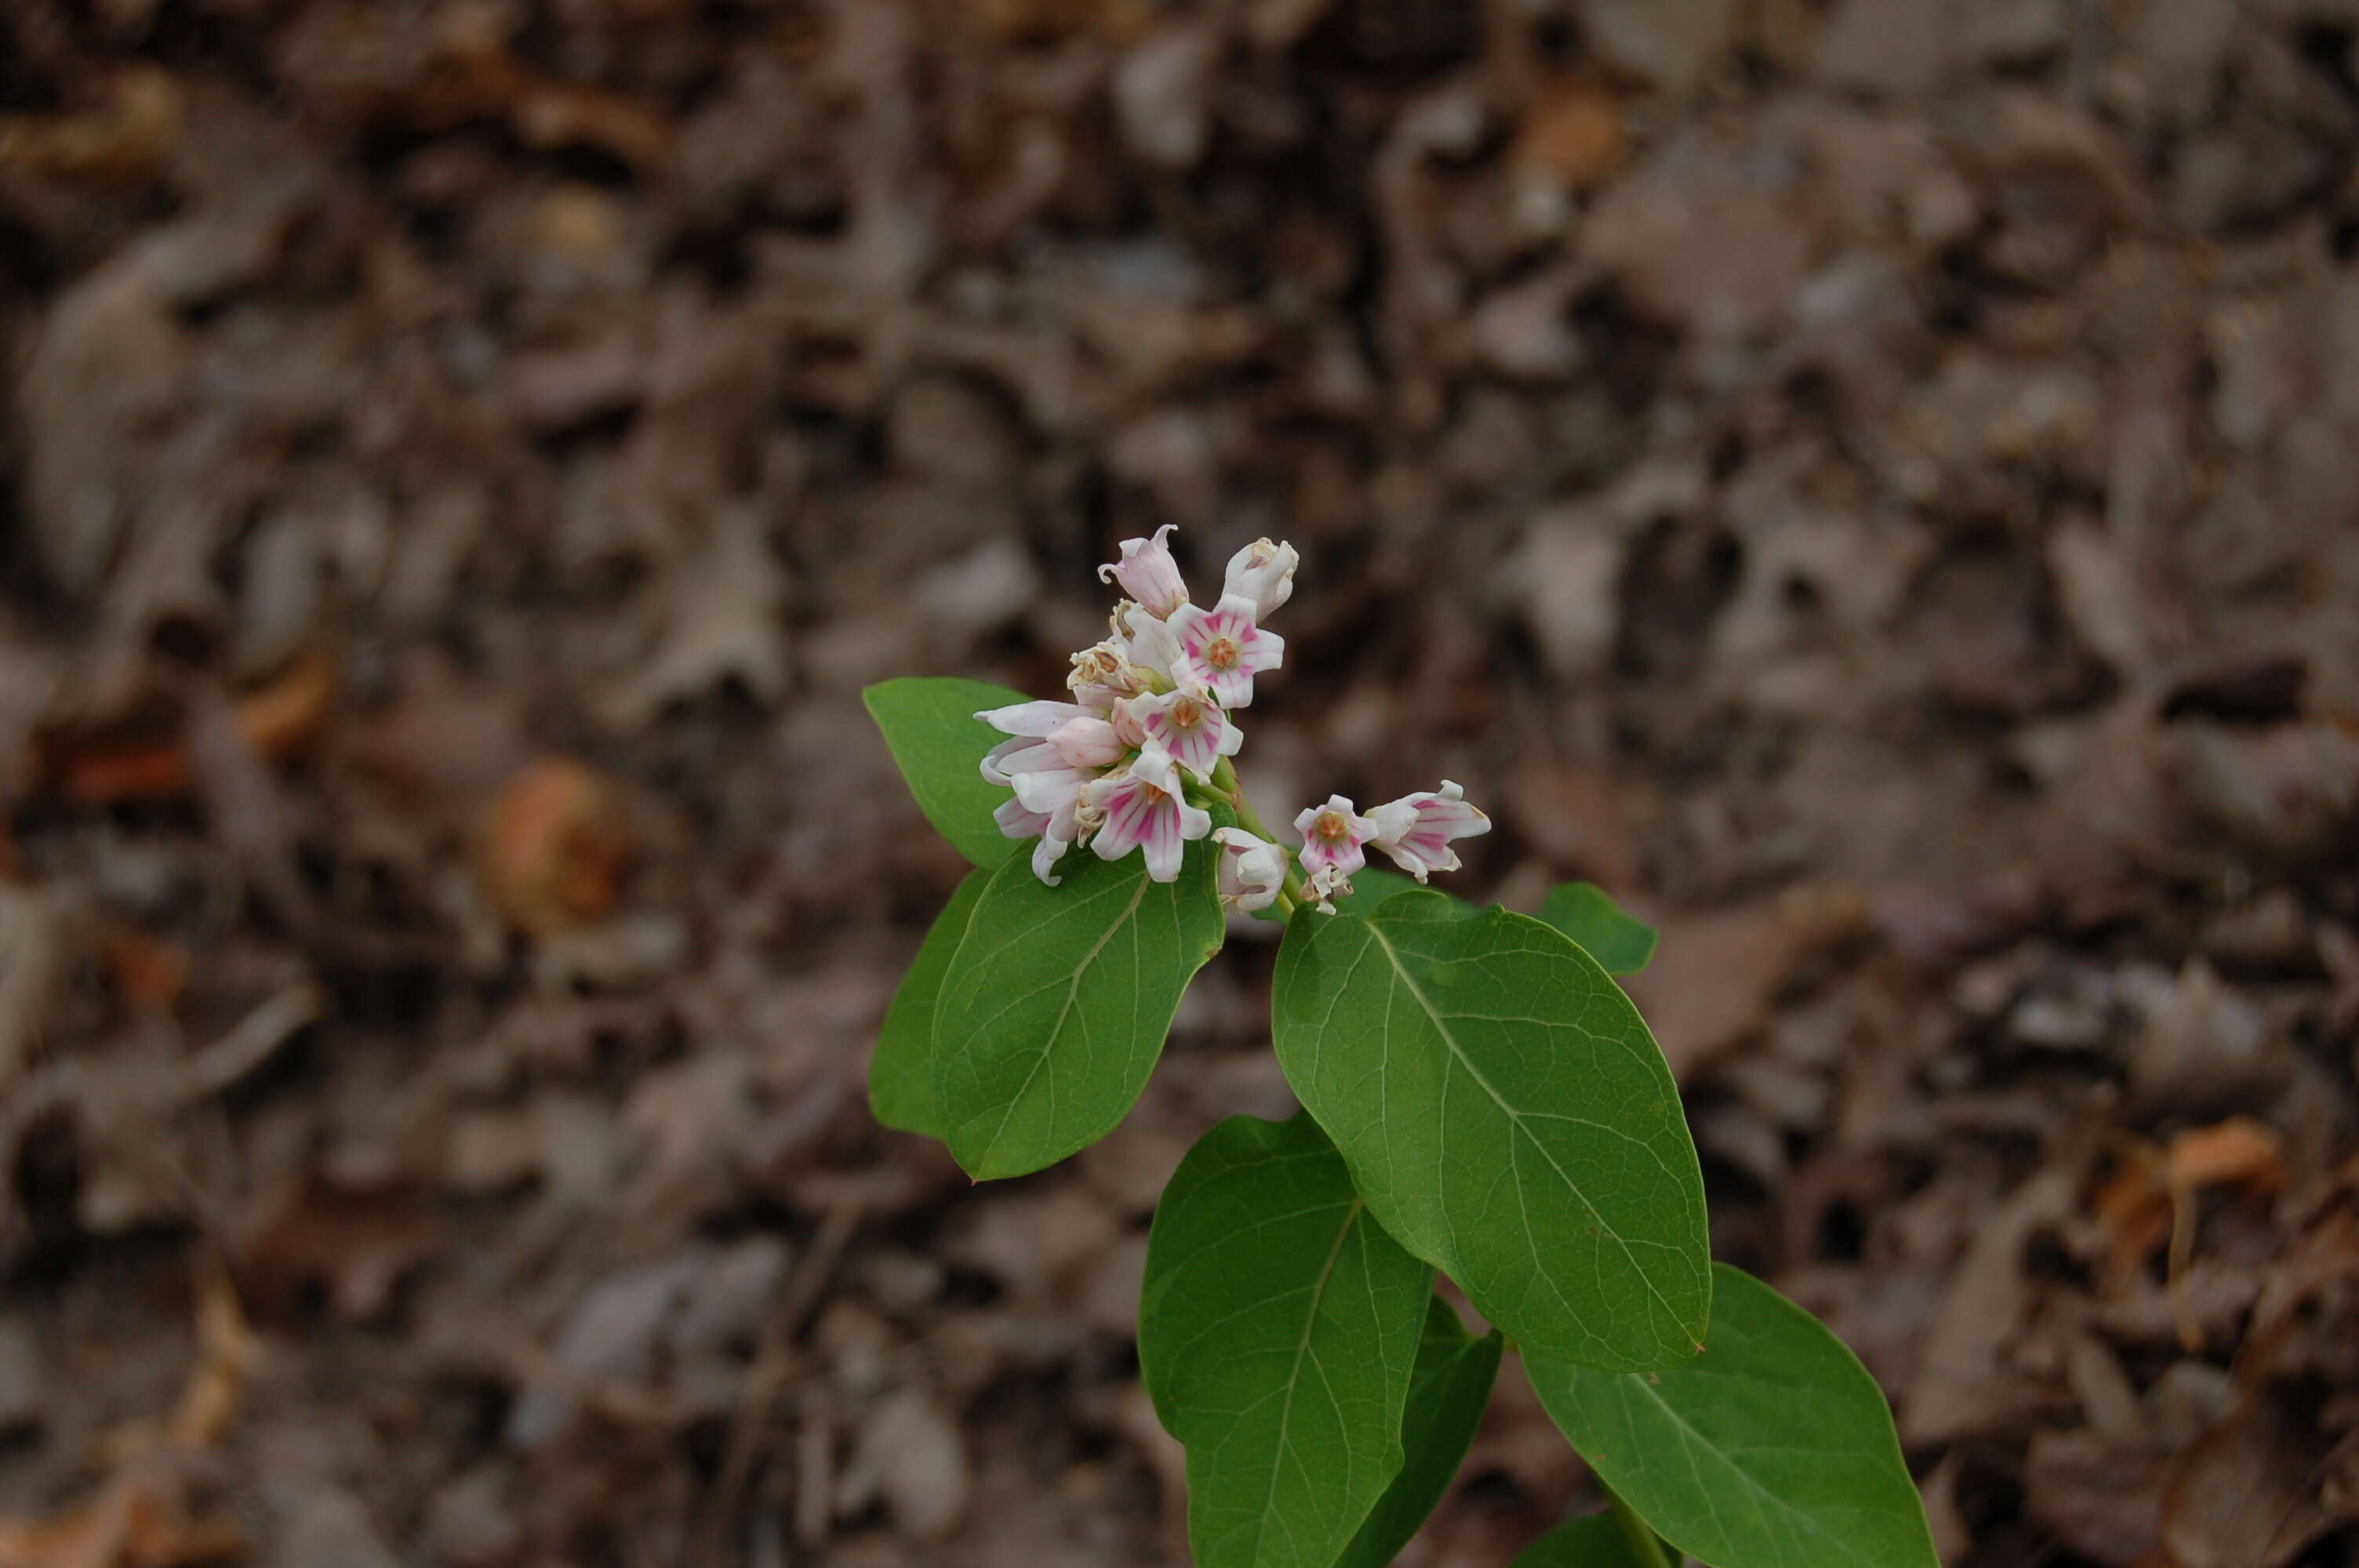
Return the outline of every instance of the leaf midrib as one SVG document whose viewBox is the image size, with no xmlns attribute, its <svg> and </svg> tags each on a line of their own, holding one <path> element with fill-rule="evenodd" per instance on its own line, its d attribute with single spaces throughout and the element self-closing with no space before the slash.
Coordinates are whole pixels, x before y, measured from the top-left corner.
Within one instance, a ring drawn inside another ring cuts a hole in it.
<svg viewBox="0 0 2359 1568">
<path fill-rule="evenodd" d="M 1677 1323 L 1684 1316 L 1662 1293 L 1647 1271 L 1639 1261 L 1626 1238 L 1603 1216 L 1575 1180 L 1564 1170 L 1546 1145 L 1525 1129 L 1523 1113 L 1500 1094 L 1461 1046 L 1440 1013 L 1408 972 L 1393 945 L 1373 919 L 1363 923 L 1383 950 L 1400 982 L 1427 1016 L 1454 1058 L 1495 1103 L 1512 1124 L 1513 1132 L 1531 1143 L 1596 1224 L 1600 1234 L 1611 1238 L 1625 1257 L 1647 1294 Z"/>
<path fill-rule="evenodd" d="M 1830 1536 L 1804 1513 L 1756 1480 L 1750 1472 L 1729 1456 L 1724 1449 L 1703 1434 L 1638 1374 L 1617 1374 L 1628 1379 L 1628 1384 L 1655 1404 L 1683 1435 L 1690 1440 L 1686 1446 L 1715 1458 L 1721 1467 L 1735 1475 L 1748 1491 L 1767 1501 L 1777 1512 L 1801 1521 L 1804 1535 L 1812 1540 L 1828 1541 L 1848 1559 L 1866 1565 L 1874 1561 L 1852 1550 L 1848 1541 L 1839 1536 Z M 1698 1476 L 1699 1488 L 1708 1499 L 1711 1494 Z"/>
<path fill-rule="evenodd" d="M 996 1127 L 977 1155 L 979 1163 L 988 1164 L 1006 1130 L 1015 1109 L 1023 1102 L 1036 1078 L 1050 1056 L 1076 1004 L 1081 979 L 1116 935 L 1129 924 L 1141 907 L 1150 881 L 1143 873 L 1136 882 L 1129 903 L 1075 966 L 1068 979 L 1067 995 L 1022 1084 L 1008 1097 Z"/>
<path fill-rule="evenodd" d="M 1254 1561 L 1259 1563 L 1277 1498 L 1278 1467 L 1283 1462 L 1292 1410 L 1300 1381 L 1300 1369 L 1318 1322 L 1324 1294 L 1353 1227 L 1365 1205 L 1357 1195 L 1351 1202 L 1314 1284 L 1304 1319 L 1304 1325 L 1286 1382 L 1277 1433 L 1272 1454 L 1270 1478 L 1261 1516 L 1256 1526 Z"/>
</svg>

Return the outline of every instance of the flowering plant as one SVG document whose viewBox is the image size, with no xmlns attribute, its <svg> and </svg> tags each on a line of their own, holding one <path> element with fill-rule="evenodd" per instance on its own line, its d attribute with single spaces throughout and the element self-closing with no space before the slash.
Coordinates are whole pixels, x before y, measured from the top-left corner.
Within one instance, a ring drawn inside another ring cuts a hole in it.
<svg viewBox="0 0 2359 1568">
<path fill-rule="evenodd" d="M 1595 1472 L 1610 1509 L 1544 1537 L 1529 1563 L 1665 1566 L 1689 1554 L 1717 1568 L 1930 1567 L 1931 1540 L 1880 1390 L 1838 1339 L 1766 1285 L 1709 1259 L 1701 1175 L 1669 1065 L 1614 977 L 1645 964 L 1654 935 L 1587 883 L 1557 889 L 1536 916 L 1471 905 L 1428 885 L 1489 822 L 1452 781 L 1362 811 L 1340 795 L 1299 810 L 1290 851 L 1255 813 L 1234 770 L 1256 680 L 1281 668 L 1285 642 L 1264 624 L 1291 596 L 1297 552 L 1263 539 L 1238 552 L 1210 610 L 1191 600 L 1163 528 L 1100 569 L 1123 590 L 1104 640 L 1074 654 L 1065 697 L 1041 700 L 969 680 L 905 678 L 870 688 L 866 700 L 923 811 L 974 866 L 923 942 L 881 1028 L 870 1087 L 880 1121 L 941 1139 L 976 1179 L 1020 1175 L 1057 1162 L 1110 1132 L 1142 1091 L 1189 980 L 1219 947 L 1232 914 L 1283 921 L 1270 1021 L 1277 1058 L 1303 1110 L 1282 1124 L 1238 1115 L 1206 1132 L 1173 1173 L 1151 1228 L 1138 1335 L 1142 1376 L 1162 1422 L 1187 1448 L 1190 1541 L 1200 1568 L 1373 1568 L 1389 1562 L 1442 1496 L 1469 1445 L 1503 1354 L 1518 1353 L 1544 1407 Z M 1438 1269 L 1488 1325 L 1477 1336 L 1434 1286 Z M 1372 849 L 1407 876 L 1368 867 Z"/>
</svg>

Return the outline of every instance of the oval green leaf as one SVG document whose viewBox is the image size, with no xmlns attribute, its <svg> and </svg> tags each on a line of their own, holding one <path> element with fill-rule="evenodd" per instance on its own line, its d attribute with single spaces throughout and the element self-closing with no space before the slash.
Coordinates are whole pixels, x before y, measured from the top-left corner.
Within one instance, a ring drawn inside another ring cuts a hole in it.
<svg viewBox="0 0 2359 1568">
<path fill-rule="evenodd" d="M 971 916 L 991 873 L 976 869 L 964 877 L 925 937 L 893 997 L 882 1024 L 871 1065 L 870 1091 L 873 1115 L 884 1126 L 940 1139 L 931 1086 L 931 1043 L 935 1010 L 950 962 L 969 926 Z"/>
<path fill-rule="evenodd" d="M 1288 925 L 1276 976 L 1272 1026 L 1278 1060 L 1298 1097 L 1334 1141 L 1378 1220 L 1407 1247 L 1449 1273 L 1485 1317 L 1532 1353 L 1621 1372 L 1673 1367 L 1695 1354 L 1710 1314 L 1711 1292 L 1701 1175 L 1669 1069 L 1631 1002 L 1594 960 L 1561 934 L 1530 917 L 1494 908 L 1470 917 L 1443 894 L 1397 894 L 1370 919 L 1299 910 Z"/>
<path fill-rule="evenodd" d="M 976 712 L 1026 701 L 1025 695 L 999 686 L 957 677 L 905 677 L 865 687 L 862 697 L 920 808 L 936 829 L 973 865 L 988 871 L 1004 861 L 1010 846 L 992 815 L 1009 796 L 1009 790 L 986 782 L 978 771 L 983 756 L 1005 736 L 972 716 Z"/>
<path fill-rule="evenodd" d="M 962 1166 L 978 1180 L 1019 1175 L 1051 1164 L 1103 1137 L 1128 1112 L 1149 1076 L 1188 981 L 1220 946 L 1225 926 L 1213 885 L 1213 854 L 1190 845 L 1180 877 L 1170 884 L 1151 881 L 1137 853 L 1110 863 L 1080 849 L 1060 862 L 1060 886 L 1042 884 L 1024 854 L 1012 855 L 991 873 L 945 976 L 933 1020 L 931 1086 L 940 1134 Z"/>
<path fill-rule="evenodd" d="M 1567 1522 L 1537 1540 L 1515 1559 L 1510 1568 L 1656 1568 L 1641 1556 L 1618 1521 L 1608 1514 L 1595 1514 Z M 1665 1551 L 1664 1561 L 1670 1563 L 1680 1561 L 1672 1552 Z"/>
<path fill-rule="evenodd" d="M 1161 1197 L 1151 1228 L 1140 1314 L 1141 1374 L 1164 1425 L 1187 1447 L 1190 1539 L 1198 1568 L 1330 1568 L 1402 1464 L 1403 1411 L 1419 1355 L 1419 1325 L 1431 1288 L 1431 1271 L 1381 1231 L 1353 1189 L 1341 1157 L 1307 1116 L 1277 1124 L 1241 1115 L 1215 1126 L 1184 1158 Z"/>
<path fill-rule="evenodd" d="M 1658 937 L 1656 929 L 1624 912 L 1610 896 L 1593 883 L 1583 881 L 1558 885 L 1549 892 L 1537 914 L 1538 920 L 1560 930 L 1595 958 L 1609 974 L 1619 976 L 1639 972 L 1650 959 Z"/>
<path fill-rule="evenodd" d="M 1888 1406 L 1875 1380 L 1833 1333 L 1772 1289 L 1737 1270 L 1716 1265 L 1713 1316 L 1706 1349 L 1685 1367 L 1651 1375 L 1614 1375 L 1527 1357 L 1527 1368 L 1545 1409 L 1599 1476 L 1676 1546 L 1717 1568 L 1934 1568 L 1938 1562 L 1918 1491 L 1906 1467 Z"/>
<path fill-rule="evenodd" d="M 1430 1300 L 1401 1428 L 1404 1459 L 1400 1469 L 1336 1563 L 1336 1568 L 1385 1568 L 1411 1539 L 1445 1494 L 1475 1436 L 1502 1356 L 1502 1336 L 1495 1331 L 1478 1337 L 1466 1332 L 1454 1309 L 1437 1295 Z"/>
</svg>

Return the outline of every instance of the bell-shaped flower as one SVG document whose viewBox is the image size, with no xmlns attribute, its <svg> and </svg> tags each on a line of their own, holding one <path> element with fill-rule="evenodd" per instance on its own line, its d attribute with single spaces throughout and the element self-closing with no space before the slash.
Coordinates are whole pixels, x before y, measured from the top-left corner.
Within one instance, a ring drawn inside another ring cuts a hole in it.
<svg viewBox="0 0 2359 1568">
<path fill-rule="evenodd" d="M 987 782 L 1007 786 L 1016 773 L 1040 768 L 1061 768 L 1074 765 L 1065 752 L 1050 742 L 1049 738 L 1057 730 L 1076 720 L 1094 717 L 1089 709 L 1078 704 L 1042 699 L 977 712 L 973 716 L 1014 738 L 994 747 L 981 761 L 981 773 Z"/>
<path fill-rule="evenodd" d="M 1223 599 L 1238 598 L 1253 604 L 1256 622 L 1265 619 L 1291 597 L 1292 580 L 1299 561 L 1299 553 L 1288 544 L 1261 537 L 1238 551 L 1228 562 Z"/>
<path fill-rule="evenodd" d="M 1133 748 L 1108 719 L 1092 716 L 1071 718 L 1047 736 L 1048 742 L 1057 750 L 1067 763 L 1077 768 L 1103 769 L 1115 764 Z"/>
<path fill-rule="evenodd" d="M 1210 612 L 1192 605 L 1183 606 L 1169 621 L 1180 644 L 1178 664 L 1171 673 L 1178 686 L 1198 685 L 1224 710 L 1251 705 L 1254 675 L 1278 666 L 1283 658 L 1284 639 L 1257 627 L 1254 600 L 1229 594 Z"/>
<path fill-rule="evenodd" d="M 1235 755 L 1244 741 L 1241 729 L 1201 691 L 1184 689 L 1164 694 L 1146 694 L 1131 698 L 1123 708 L 1149 740 L 1160 745 L 1181 768 L 1200 780 L 1207 780 L 1220 758 Z"/>
<path fill-rule="evenodd" d="M 1176 525 L 1166 523 L 1151 538 L 1134 538 L 1120 542 L 1121 560 L 1098 568 L 1100 581 L 1117 580 L 1124 591 L 1158 620 L 1167 617 L 1189 600 L 1188 590 L 1165 539 Z"/>
<path fill-rule="evenodd" d="M 1376 824 L 1354 812 L 1352 801 L 1340 795 L 1333 795 L 1322 806 L 1304 808 L 1294 823 L 1303 840 L 1298 858 L 1307 877 L 1316 879 L 1322 873 L 1332 873 L 1331 881 L 1344 880 L 1365 865 L 1364 845 L 1375 837 Z"/>
<path fill-rule="evenodd" d="M 1212 828 L 1209 813 L 1186 803 L 1177 767 L 1165 749 L 1150 741 L 1129 764 L 1091 783 L 1082 793 L 1082 813 L 1084 821 L 1096 821 L 1090 846 L 1103 860 L 1116 860 L 1135 848 L 1141 849 L 1150 879 L 1162 883 L 1177 880 L 1182 865 L 1184 842 L 1204 838 Z"/>
<path fill-rule="evenodd" d="M 1213 830 L 1212 839 L 1221 848 L 1216 864 L 1216 882 L 1219 900 L 1226 909 L 1252 914 L 1274 903 L 1283 886 L 1286 871 L 1286 856 L 1283 849 L 1238 827 L 1223 827 Z"/>
<path fill-rule="evenodd" d="M 1373 808 L 1367 817 L 1375 825 L 1375 844 L 1422 884 L 1432 871 L 1455 871 L 1462 863 L 1456 851 L 1449 847 L 1451 840 L 1481 835 L 1491 830 L 1488 816 L 1463 801 L 1461 786 L 1446 779 L 1438 792 L 1419 792 Z"/>
</svg>

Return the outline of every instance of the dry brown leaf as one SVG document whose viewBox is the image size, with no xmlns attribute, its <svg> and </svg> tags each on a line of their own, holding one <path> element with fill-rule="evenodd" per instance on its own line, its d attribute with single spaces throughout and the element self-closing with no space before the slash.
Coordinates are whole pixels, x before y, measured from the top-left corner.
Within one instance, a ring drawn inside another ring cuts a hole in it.
<svg viewBox="0 0 2359 1568">
<path fill-rule="evenodd" d="M 488 901 L 502 916 L 529 935 L 550 935 L 596 924 L 614 910 L 637 849 L 637 837 L 623 795 L 613 781 L 583 762 L 566 757 L 549 757 L 528 764 L 512 776 L 487 810 L 475 857 L 477 876 Z"/>
<path fill-rule="evenodd" d="M 173 149 L 186 114 L 186 97 L 179 82 L 160 67 L 138 66 L 119 70 L 108 84 L 106 101 L 96 108 L 49 117 L 0 121 L 0 169 L 16 167 L 44 177 L 115 186 L 137 186 L 155 176 Z"/>
<path fill-rule="evenodd" d="M 130 927 L 117 927 L 102 933 L 98 939 L 99 956 L 120 998 L 137 1012 L 169 1013 L 178 1006 L 190 979 L 191 959 L 189 951 L 179 944 L 160 940 Z"/>
<path fill-rule="evenodd" d="M 353 1322 L 369 1318 L 385 1305 L 401 1277 L 436 1253 L 440 1227 L 395 1188 L 353 1189 L 335 1185 L 316 1175 L 300 1175 L 284 1184 L 242 1237 L 238 1251 L 239 1272 L 258 1312 L 281 1322 L 299 1314 L 311 1292 L 321 1292 L 337 1315 Z"/>
<path fill-rule="evenodd" d="M 275 679 L 237 699 L 234 709 L 234 725 L 247 747 L 266 760 L 283 762 L 298 756 L 317 741 L 334 714 L 341 681 L 336 661 L 322 653 L 301 655 Z M 176 741 L 147 745 L 103 745 L 69 751 L 59 764 L 60 785 L 66 795 L 80 804 L 96 806 L 132 800 L 176 798 L 191 791 L 195 773 L 187 742 Z"/>
<path fill-rule="evenodd" d="M 46 1520 L 0 1519 L 0 1568 L 195 1568 L 232 1558 L 245 1549 L 245 1535 L 230 1516 L 197 1509 L 195 1483 L 185 1456 L 160 1455 L 121 1470 L 92 1503 Z"/>
<path fill-rule="evenodd" d="M 1865 903 L 1854 892 L 1840 888 L 1790 892 L 1774 901 L 1663 920 L 1659 945 L 1647 968 L 1629 978 L 1628 986 L 1677 1076 L 1685 1078 L 1761 1028 L 1779 991 L 1809 957 L 1863 930 L 1866 916 Z"/>
<path fill-rule="evenodd" d="M 1609 84 L 1593 78 L 1562 77 L 1547 85 L 1523 115 L 1509 155 L 1516 163 L 1573 191 L 1586 190 L 1618 173 L 1627 157 L 1628 146 L 1624 125 L 1621 95 Z"/>
</svg>

